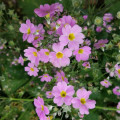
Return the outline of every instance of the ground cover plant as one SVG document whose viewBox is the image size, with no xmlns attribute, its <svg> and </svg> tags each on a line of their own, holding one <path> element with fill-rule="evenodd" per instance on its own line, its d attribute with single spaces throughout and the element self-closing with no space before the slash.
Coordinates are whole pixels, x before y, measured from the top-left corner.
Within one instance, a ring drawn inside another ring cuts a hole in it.
<svg viewBox="0 0 120 120">
<path fill-rule="evenodd" d="M 111 0 L 111 3 L 107 0 L 98 1 L 92 0 L 89 1 L 85 0 L 66 0 L 54 1 L 50 0 L 46 1 L 36 1 L 32 0 L 18 1 L 14 0 L 6 1 L 3 0 L 0 5 L 0 88 L 0 120 L 74 120 L 120 120 L 120 44 L 120 8 L 119 10 L 120 0 Z"/>
</svg>

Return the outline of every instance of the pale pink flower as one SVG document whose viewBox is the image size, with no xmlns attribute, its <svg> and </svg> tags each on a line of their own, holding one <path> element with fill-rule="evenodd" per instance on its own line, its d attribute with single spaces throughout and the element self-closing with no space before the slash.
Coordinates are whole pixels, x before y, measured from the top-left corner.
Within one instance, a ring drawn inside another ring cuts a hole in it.
<svg viewBox="0 0 120 120">
<path fill-rule="evenodd" d="M 116 95 L 120 96 L 120 87 L 118 86 L 117 86 L 113 89 L 113 93 Z"/>
<path fill-rule="evenodd" d="M 54 43 L 52 47 L 52 48 L 54 51 L 55 52 L 51 52 L 50 55 L 50 62 L 56 67 L 61 68 L 59 67 L 64 67 L 70 64 L 70 60 L 69 57 L 71 57 L 72 53 L 72 51 L 67 48 L 63 49 L 64 47 L 59 43 Z"/>
<path fill-rule="evenodd" d="M 67 44 L 69 48 L 69 49 L 74 50 L 79 48 L 79 44 L 82 44 L 83 42 L 83 40 L 85 37 L 83 33 L 80 32 L 82 32 L 82 28 L 80 26 L 76 25 L 75 24 L 72 28 L 70 25 L 66 25 L 62 30 L 63 35 L 61 35 L 59 39 L 62 45 L 66 46 Z"/>
<path fill-rule="evenodd" d="M 106 22 L 111 22 L 113 19 L 113 17 L 111 13 L 105 13 L 103 17 L 103 20 Z"/>
<path fill-rule="evenodd" d="M 117 109 L 120 109 L 120 102 L 118 102 Z M 120 113 L 120 110 L 116 111 L 119 113 Z"/>
<path fill-rule="evenodd" d="M 46 93 L 46 97 L 49 98 L 53 98 L 54 97 L 52 93 L 52 91 L 47 91 Z"/>
<path fill-rule="evenodd" d="M 58 106 L 62 106 L 64 102 L 66 105 L 71 105 L 71 101 L 73 97 L 72 97 L 74 93 L 74 89 L 73 86 L 69 85 L 68 87 L 67 84 L 67 83 L 63 81 L 64 82 L 61 82 L 57 83 L 57 86 L 54 86 L 52 92 L 52 93 L 54 96 L 54 104 L 55 102 Z"/>
<path fill-rule="evenodd" d="M 86 68 L 90 68 L 90 63 L 89 62 L 85 62 L 81 65 L 84 66 Z"/>
<path fill-rule="evenodd" d="M 115 67 L 115 72 L 120 79 L 120 65 L 116 64 Z"/>
<path fill-rule="evenodd" d="M 87 46 L 85 46 L 83 47 L 78 49 L 73 52 L 73 55 L 77 56 L 76 57 L 76 59 L 79 63 L 80 61 L 81 60 L 85 61 L 89 59 L 89 55 L 91 54 L 91 48 Z"/>
<path fill-rule="evenodd" d="M 40 77 L 42 82 L 47 81 L 45 82 L 50 82 L 52 78 L 53 77 L 49 76 L 49 74 L 44 74 L 41 76 L 39 76 L 39 79 Z"/>
<path fill-rule="evenodd" d="M 84 88 L 82 88 L 78 90 L 77 93 L 77 97 L 76 97 L 72 99 L 72 103 L 74 108 L 78 108 L 80 112 L 80 114 L 83 114 L 81 115 L 85 114 L 89 114 L 89 109 L 91 109 L 95 108 L 96 101 L 94 100 L 92 100 L 88 99 L 91 93 L 91 91 L 88 91 Z"/>
<path fill-rule="evenodd" d="M 19 60 L 18 58 L 18 63 L 20 63 L 23 67 L 24 63 L 24 60 L 22 56 L 20 54 Z"/>
<path fill-rule="evenodd" d="M 89 15 L 84 15 L 83 18 L 85 20 L 87 20 L 88 16 Z"/>
<path fill-rule="evenodd" d="M 97 26 L 99 27 L 96 27 L 96 32 L 101 32 L 102 31 L 102 27 L 101 26 Z"/>
<path fill-rule="evenodd" d="M 111 84 L 108 80 L 104 79 L 105 80 L 100 82 L 101 85 L 106 87 L 107 89 L 110 85 L 111 87 Z"/>
<path fill-rule="evenodd" d="M 28 73 L 28 75 L 33 76 L 37 76 L 38 75 L 38 71 L 40 71 L 36 68 L 38 67 L 35 67 L 33 63 L 28 63 L 28 67 L 25 67 L 25 71 L 29 72 Z"/>
</svg>

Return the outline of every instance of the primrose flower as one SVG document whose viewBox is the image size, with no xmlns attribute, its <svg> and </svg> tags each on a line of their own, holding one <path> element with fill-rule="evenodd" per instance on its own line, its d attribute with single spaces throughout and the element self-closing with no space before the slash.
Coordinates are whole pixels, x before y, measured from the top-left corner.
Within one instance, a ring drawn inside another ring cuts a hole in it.
<svg viewBox="0 0 120 120">
<path fill-rule="evenodd" d="M 22 56 L 20 54 L 19 60 L 18 58 L 18 63 L 20 63 L 23 67 L 24 63 L 24 60 Z"/>
<path fill-rule="evenodd" d="M 61 68 L 59 67 L 64 67 L 70 64 L 70 60 L 69 57 L 71 57 L 72 53 L 72 51 L 71 50 L 67 48 L 63 49 L 64 47 L 59 43 L 54 43 L 52 47 L 52 48 L 54 51 L 55 52 L 50 52 L 50 62 L 56 67 Z"/>
<path fill-rule="evenodd" d="M 104 13 L 103 20 L 107 22 L 111 22 L 113 19 L 113 17 L 111 13 L 106 13 L 105 15 Z"/>
<path fill-rule="evenodd" d="M 46 120 L 46 115 L 50 114 L 49 113 L 49 110 L 48 109 L 44 104 L 44 102 L 42 98 L 38 97 L 37 99 L 34 99 L 34 104 L 36 108 L 36 112 L 40 120 Z"/>
<path fill-rule="evenodd" d="M 54 7 L 50 7 L 52 6 L 48 4 L 43 4 L 45 5 L 40 5 L 40 7 L 35 9 L 34 12 L 40 17 L 47 17 L 47 18 L 51 17 L 52 14 L 53 16 L 55 12 Z"/>
<path fill-rule="evenodd" d="M 62 12 L 63 12 L 63 5 L 59 3 L 55 3 L 51 5 L 51 8 L 54 8 L 55 12 L 59 12 L 57 13 Z"/>
<path fill-rule="evenodd" d="M 15 57 L 12 63 L 12 65 L 18 65 L 18 59 L 16 58 Z"/>
<path fill-rule="evenodd" d="M 54 97 L 54 104 L 55 102 L 58 106 L 62 106 L 64 102 L 66 105 L 71 105 L 71 101 L 73 97 L 72 97 L 74 93 L 74 89 L 73 86 L 69 85 L 68 87 L 67 84 L 67 83 L 63 81 L 64 82 L 61 82 L 57 83 L 57 86 L 54 86 L 52 92 L 52 93 Z"/>
<path fill-rule="evenodd" d="M 100 82 L 101 85 L 106 87 L 107 89 L 110 85 L 111 87 L 111 84 L 108 80 L 104 79 L 105 80 Z"/>
<path fill-rule="evenodd" d="M 63 16 L 62 18 L 58 19 L 57 23 L 59 26 L 59 28 L 57 30 L 57 34 L 62 35 L 62 28 L 66 26 L 66 25 L 70 25 L 72 27 L 76 24 L 76 20 L 74 19 L 70 16 Z"/>
<path fill-rule="evenodd" d="M 39 63 L 39 58 L 40 58 L 39 54 L 36 49 L 32 47 L 28 47 L 28 49 L 25 49 L 24 52 L 25 52 L 24 57 L 25 55 L 28 59 L 29 61 L 30 59 L 31 63 L 33 63 L 37 66 Z"/>
<path fill-rule="evenodd" d="M 111 25 L 107 25 L 106 28 L 107 28 L 106 32 L 110 33 L 113 29 Z"/>
<path fill-rule="evenodd" d="M 102 27 L 100 26 L 99 25 L 96 29 L 96 32 L 101 32 L 102 31 Z"/>
<path fill-rule="evenodd" d="M 118 102 L 117 109 L 120 109 L 120 102 Z M 119 113 L 120 113 L 120 110 L 116 111 Z"/>
<path fill-rule="evenodd" d="M 120 19 L 120 11 L 118 11 L 117 14 L 117 18 Z"/>
<path fill-rule="evenodd" d="M 116 95 L 120 96 L 120 87 L 118 86 L 117 86 L 113 89 L 113 93 Z"/>
<path fill-rule="evenodd" d="M 43 81 L 50 82 L 52 78 L 53 77 L 49 76 L 49 74 L 44 74 L 41 76 L 38 77 L 41 78 L 42 83 Z"/>
<path fill-rule="evenodd" d="M 33 76 L 37 76 L 38 75 L 38 71 L 40 71 L 36 68 L 38 67 L 35 67 L 33 63 L 28 63 L 28 67 L 25 67 L 25 71 L 29 72 L 28 73 L 28 75 Z"/>
<path fill-rule="evenodd" d="M 120 79 L 120 65 L 116 64 L 115 67 L 115 72 Z"/>
<path fill-rule="evenodd" d="M 84 88 L 82 88 L 78 90 L 77 93 L 77 97 L 76 97 L 72 99 L 72 103 L 74 108 L 78 108 L 80 113 L 80 114 L 84 115 L 85 114 L 89 114 L 89 111 L 87 110 L 95 108 L 96 101 L 94 100 L 92 100 L 88 99 L 90 94 L 91 94 L 91 91 L 88 91 Z"/>
<path fill-rule="evenodd" d="M 76 56 L 76 59 L 79 63 L 81 59 L 82 60 L 85 61 L 89 59 L 89 55 L 91 54 L 91 48 L 87 46 L 83 46 L 85 47 L 82 47 L 74 51 L 73 54 L 74 55 Z"/>
<path fill-rule="evenodd" d="M 22 34 L 23 32 L 23 40 L 25 41 L 26 40 L 30 43 L 32 43 L 34 41 L 34 37 L 33 33 L 34 33 L 36 29 L 34 25 L 34 23 L 33 25 L 29 19 L 27 21 L 26 19 L 26 24 L 22 23 L 20 29 L 19 30 Z"/>
<path fill-rule="evenodd" d="M 89 62 L 85 62 L 81 65 L 84 66 L 86 68 L 90 68 L 90 63 Z"/>
<path fill-rule="evenodd" d="M 64 82 L 68 83 L 68 79 L 66 77 L 64 72 L 62 71 L 58 72 L 57 73 L 55 76 L 55 78 L 57 79 L 57 83 L 58 82 L 66 81 Z"/>
<path fill-rule="evenodd" d="M 107 39 L 104 40 L 102 39 L 100 40 L 96 43 L 94 45 L 95 48 L 98 49 L 102 47 L 105 47 L 105 44 L 109 42 L 108 41 Z"/>
<path fill-rule="evenodd" d="M 83 33 L 80 32 L 82 32 L 82 28 L 80 26 L 76 25 L 75 24 L 72 28 L 70 25 L 66 25 L 62 30 L 63 35 L 61 35 L 59 39 L 62 45 L 66 46 L 68 44 L 69 49 L 74 50 L 79 48 L 79 44 L 82 44 L 83 42 L 83 40 L 85 37 Z"/>
<path fill-rule="evenodd" d="M 39 52 L 40 57 L 40 61 L 44 62 L 45 63 L 49 62 L 49 57 L 50 51 L 47 49 L 41 49 Z"/>
<path fill-rule="evenodd" d="M 88 17 L 88 15 L 85 15 L 83 17 L 85 21 Z"/>
<path fill-rule="evenodd" d="M 46 93 L 46 97 L 49 98 L 53 98 L 54 97 L 52 93 L 52 91 L 47 91 Z"/>
<path fill-rule="evenodd" d="M 46 32 L 49 34 L 50 35 L 56 32 L 56 23 L 54 22 L 53 21 L 50 25 L 50 30 Z"/>
</svg>

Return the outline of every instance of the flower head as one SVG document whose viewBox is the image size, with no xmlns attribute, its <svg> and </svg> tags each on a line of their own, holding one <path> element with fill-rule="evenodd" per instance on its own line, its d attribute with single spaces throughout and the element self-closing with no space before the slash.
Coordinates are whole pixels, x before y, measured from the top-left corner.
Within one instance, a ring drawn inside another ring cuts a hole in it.
<svg viewBox="0 0 120 120">
<path fill-rule="evenodd" d="M 42 83 L 43 81 L 50 82 L 52 78 L 53 77 L 49 76 L 49 74 L 44 74 L 41 76 L 38 77 L 41 78 Z"/>
<path fill-rule="evenodd" d="M 115 71 L 116 75 L 120 78 L 120 65 L 116 64 L 115 67 Z"/>
<path fill-rule="evenodd" d="M 120 102 L 118 102 L 117 109 L 120 109 Z M 119 113 L 120 113 L 120 110 L 116 111 Z"/>
<path fill-rule="evenodd" d="M 58 106 L 62 106 L 64 102 L 66 105 L 71 105 L 71 101 L 73 97 L 72 97 L 74 93 L 74 89 L 73 86 L 69 85 L 68 87 L 67 84 L 67 83 L 63 81 L 64 82 L 61 82 L 57 83 L 57 86 L 54 86 L 52 92 L 52 93 L 54 96 L 54 104 L 55 102 Z"/>
<path fill-rule="evenodd" d="M 48 109 L 44 104 L 44 102 L 42 98 L 38 97 L 37 99 L 34 99 L 34 104 L 36 108 L 36 112 L 40 119 L 41 120 L 45 120 L 47 114 L 48 115 L 49 114 L 49 110 Z"/>
<path fill-rule="evenodd" d="M 116 95 L 120 96 L 120 87 L 118 86 L 117 86 L 113 89 L 113 93 Z"/>
<path fill-rule="evenodd" d="M 117 18 L 120 19 L 120 11 L 118 11 L 117 14 Z"/>
<path fill-rule="evenodd" d="M 20 54 L 19 60 L 18 58 L 18 63 L 20 63 L 23 67 L 24 63 L 24 60 L 22 56 Z"/>
<path fill-rule="evenodd" d="M 25 71 L 29 72 L 28 73 L 28 75 L 33 76 L 37 76 L 38 75 L 38 71 L 39 71 L 34 65 L 33 63 L 28 63 L 28 67 L 25 67 Z"/>
<path fill-rule="evenodd" d="M 52 91 L 47 91 L 46 93 L 46 97 L 49 98 L 53 98 L 53 96 Z"/>
<path fill-rule="evenodd" d="M 86 89 L 82 88 L 83 89 L 79 89 L 77 92 L 77 97 L 76 97 L 72 99 L 72 103 L 74 108 L 78 108 L 80 112 L 80 114 L 84 115 L 82 114 L 89 114 L 89 111 L 87 110 L 95 108 L 96 101 L 94 100 L 90 100 L 89 97 L 90 93 L 91 95 L 91 91 L 87 91 Z"/>
<path fill-rule="evenodd" d="M 85 62 L 81 65 L 84 66 L 86 68 L 90 68 L 90 63 L 89 62 Z"/>
<path fill-rule="evenodd" d="M 55 52 L 51 52 L 50 55 L 50 62 L 56 67 L 61 68 L 59 67 L 64 67 L 70 64 L 70 59 L 68 58 L 72 55 L 72 51 L 67 48 L 63 49 L 63 46 L 59 43 L 54 43 L 52 47 L 54 51 Z"/>
<path fill-rule="evenodd" d="M 105 15 L 104 13 L 103 20 L 107 22 L 111 22 L 113 19 L 113 17 L 111 13 L 106 13 Z"/>
<path fill-rule="evenodd" d="M 110 85 L 111 87 L 111 84 L 108 80 L 104 79 L 105 80 L 100 82 L 101 85 L 106 87 L 107 89 Z"/>
<path fill-rule="evenodd" d="M 91 54 L 91 48 L 87 46 L 85 46 L 83 47 L 78 49 L 73 52 L 73 55 L 77 56 L 76 57 L 76 59 L 79 63 L 80 61 L 81 60 L 85 61 L 89 59 L 89 55 Z"/>
<path fill-rule="evenodd" d="M 22 34 L 23 32 L 23 40 L 25 41 L 26 40 L 30 43 L 32 43 L 34 41 L 34 37 L 33 33 L 34 33 L 36 29 L 34 25 L 34 23 L 33 25 L 29 19 L 27 21 L 26 19 L 26 24 L 22 23 L 20 29 L 19 30 Z"/>
</svg>

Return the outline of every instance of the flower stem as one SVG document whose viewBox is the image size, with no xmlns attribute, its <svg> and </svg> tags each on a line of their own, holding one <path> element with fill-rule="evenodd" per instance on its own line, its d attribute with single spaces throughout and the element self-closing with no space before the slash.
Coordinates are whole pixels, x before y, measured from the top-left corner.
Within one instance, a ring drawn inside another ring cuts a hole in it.
<svg viewBox="0 0 120 120">
<path fill-rule="evenodd" d="M 120 109 L 112 108 L 106 107 L 96 106 L 95 109 L 99 109 L 106 110 L 115 111 L 120 110 Z"/>
</svg>

